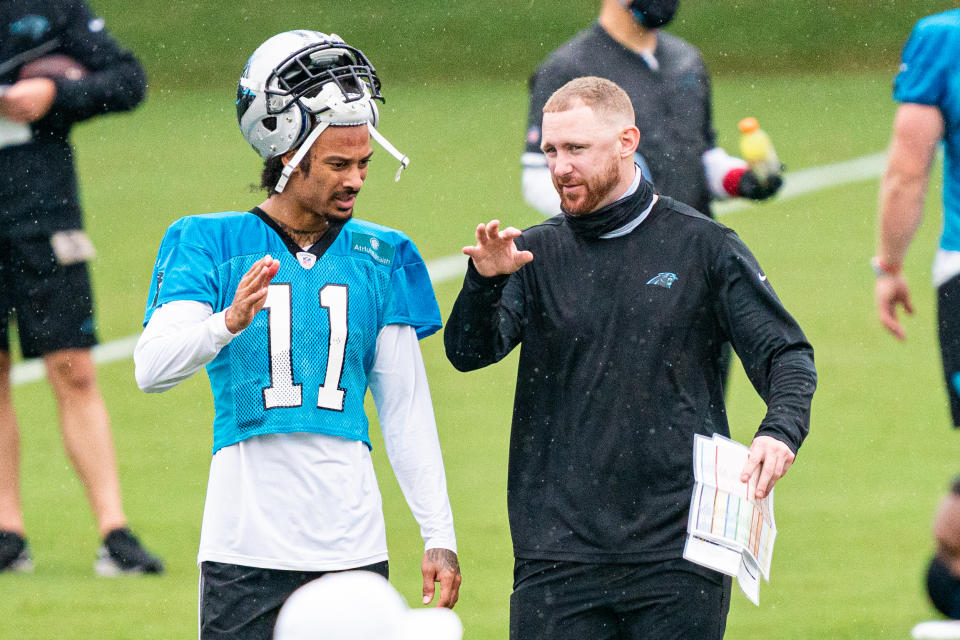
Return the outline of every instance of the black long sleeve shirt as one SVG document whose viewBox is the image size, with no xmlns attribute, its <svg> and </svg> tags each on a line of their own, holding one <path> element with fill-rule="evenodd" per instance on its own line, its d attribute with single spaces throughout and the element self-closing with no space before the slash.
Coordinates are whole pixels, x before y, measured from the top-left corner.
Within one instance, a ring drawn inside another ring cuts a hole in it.
<svg viewBox="0 0 960 640">
<path fill-rule="evenodd" d="M 808 432 L 810 405 L 816 382 L 812 348 L 781 302 L 752 254 L 733 231 L 668 198 L 660 197 L 647 218 L 627 236 L 596 240 L 575 234 L 562 214 L 524 231 L 517 247 L 532 251 L 535 260 L 509 276 L 483 278 L 471 265 L 445 329 L 446 353 L 456 368 L 466 371 L 488 366 L 521 344 L 512 425 L 508 482 L 508 511 L 516 557 L 554 560 L 617 562 L 652 561 L 681 555 L 693 479 L 693 434 L 729 434 L 717 356 L 722 342 L 731 341 L 749 377 L 769 408 L 756 434 L 776 437 L 796 452 Z M 620 206 L 646 206 L 632 197 Z"/>
<path fill-rule="evenodd" d="M 120 47 L 104 29 L 102 20 L 96 19 L 81 0 L 0 0 L 0 64 L 47 43 L 56 42 L 49 54 L 65 54 L 87 68 L 87 75 L 79 79 L 55 78 L 56 95 L 49 114 L 31 125 L 32 140 L 25 144 L 0 148 L 0 220 L 7 233 L 50 232 L 60 229 L 80 227 L 82 222 L 72 152 L 68 137 L 73 124 L 100 114 L 131 109 L 143 100 L 146 90 L 146 76 L 141 66 L 132 53 Z M 10 85 L 17 81 L 21 64 L 0 75 L 0 85 Z"/>
</svg>

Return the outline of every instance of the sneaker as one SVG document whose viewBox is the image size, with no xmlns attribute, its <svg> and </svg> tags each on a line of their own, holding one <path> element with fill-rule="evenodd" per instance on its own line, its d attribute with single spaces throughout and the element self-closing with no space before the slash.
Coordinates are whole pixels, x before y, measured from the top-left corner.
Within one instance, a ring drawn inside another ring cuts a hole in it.
<svg viewBox="0 0 960 640">
<path fill-rule="evenodd" d="M 955 640 L 960 639 L 960 620 L 940 620 L 934 621 L 920 622 L 911 629 L 911 637 L 915 640 Z"/>
<path fill-rule="evenodd" d="M 960 636 L 960 620 L 932 620 L 928 622 L 922 622 L 914 626 L 910 631 L 910 637 L 916 640 L 957 640 Z"/>
<path fill-rule="evenodd" d="M 0 572 L 32 572 L 34 567 L 27 542 L 24 537 L 14 532 L 8 531 L 0 531 Z"/>
<path fill-rule="evenodd" d="M 138 540 L 128 528 L 122 527 L 109 532 L 98 551 L 94 569 L 97 576 L 110 577 L 127 574 L 163 574 L 163 564 L 161 560 L 144 549 Z"/>
</svg>

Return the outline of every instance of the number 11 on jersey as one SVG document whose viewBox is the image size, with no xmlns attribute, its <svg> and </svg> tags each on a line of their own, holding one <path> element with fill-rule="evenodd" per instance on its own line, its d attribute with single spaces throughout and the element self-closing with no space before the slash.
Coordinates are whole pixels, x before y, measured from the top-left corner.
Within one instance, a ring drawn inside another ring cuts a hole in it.
<svg viewBox="0 0 960 640">
<path fill-rule="evenodd" d="M 289 407 L 298 407 L 302 405 L 302 385 L 293 381 L 292 354 L 292 318 L 291 287 L 289 283 L 269 284 L 267 299 L 263 307 L 268 313 L 268 329 L 271 385 L 262 389 L 265 409 Z M 329 326 L 326 371 L 323 384 L 318 389 L 317 408 L 342 411 L 345 393 L 339 386 L 340 379 L 344 364 L 347 336 L 347 286 L 327 283 L 319 292 L 319 305 L 327 310 Z"/>
</svg>

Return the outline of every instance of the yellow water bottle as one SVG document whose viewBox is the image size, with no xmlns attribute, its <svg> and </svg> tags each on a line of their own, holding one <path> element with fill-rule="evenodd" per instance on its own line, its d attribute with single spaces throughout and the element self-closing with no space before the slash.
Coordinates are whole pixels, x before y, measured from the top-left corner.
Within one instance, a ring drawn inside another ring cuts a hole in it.
<svg viewBox="0 0 960 640">
<path fill-rule="evenodd" d="M 782 167 L 769 137 L 759 126 L 757 119 L 753 117 L 747 117 L 740 121 L 738 127 L 742 134 L 740 140 L 740 150 L 743 158 L 762 184 L 766 184 L 769 177 L 778 175 L 782 172 Z"/>
</svg>

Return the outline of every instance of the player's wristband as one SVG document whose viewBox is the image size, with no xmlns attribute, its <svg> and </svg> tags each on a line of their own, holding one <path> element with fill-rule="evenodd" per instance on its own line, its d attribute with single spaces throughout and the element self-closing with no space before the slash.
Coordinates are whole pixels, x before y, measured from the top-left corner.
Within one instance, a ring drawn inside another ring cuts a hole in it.
<svg viewBox="0 0 960 640">
<path fill-rule="evenodd" d="M 902 264 L 897 265 L 893 265 L 886 263 L 876 256 L 874 256 L 870 261 L 871 266 L 876 277 L 888 275 L 896 275 L 900 273 L 902 269 Z"/>
</svg>

